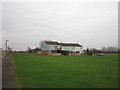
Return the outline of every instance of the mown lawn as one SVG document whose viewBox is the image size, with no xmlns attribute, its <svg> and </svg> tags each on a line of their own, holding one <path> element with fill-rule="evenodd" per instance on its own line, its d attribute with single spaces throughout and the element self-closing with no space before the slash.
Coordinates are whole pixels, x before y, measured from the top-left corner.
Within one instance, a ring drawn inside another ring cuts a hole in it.
<svg viewBox="0 0 120 90">
<path fill-rule="evenodd" d="M 12 55 L 16 65 L 16 73 L 19 80 L 19 82 L 22 88 L 117 88 L 118 86 L 118 56 L 115 54 L 108 54 L 104 56 L 47 56 L 34 54 L 26 53 L 14 53 L 10 54 Z"/>
</svg>

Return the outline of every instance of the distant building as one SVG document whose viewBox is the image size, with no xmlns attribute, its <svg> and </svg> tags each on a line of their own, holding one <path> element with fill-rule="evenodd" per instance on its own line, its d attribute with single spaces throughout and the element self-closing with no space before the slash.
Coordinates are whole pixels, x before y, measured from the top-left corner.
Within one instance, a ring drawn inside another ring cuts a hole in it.
<svg viewBox="0 0 120 90">
<path fill-rule="evenodd" d="M 41 41 L 41 42 L 40 46 L 41 50 L 40 54 L 47 55 L 52 55 L 53 53 L 57 54 L 57 52 L 55 51 L 59 50 L 70 51 L 68 52 L 77 53 L 79 56 L 83 51 L 83 46 L 79 45 L 81 44 L 75 43 L 59 43 L 55 41 Z M 60 55 L 60 54 L 59 53 L 59 55 Z"/>
</svg>

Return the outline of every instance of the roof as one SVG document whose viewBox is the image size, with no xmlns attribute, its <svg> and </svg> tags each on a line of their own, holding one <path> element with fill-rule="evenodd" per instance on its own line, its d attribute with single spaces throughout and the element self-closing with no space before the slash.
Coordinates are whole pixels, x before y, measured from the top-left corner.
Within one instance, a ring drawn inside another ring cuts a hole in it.
<svg viewBox="0 0 120 90">
<path fill-rule="evenodd" d="M 76 43 L 59 43 L 56 41 L 46 41 L 45 40 L 46 44 L 51 45 L 55 45 L 68 46 L 73 46 L 82 47 L 80 44 Z"/>
<path fill-rule="evenodd" d="M 44 41 L 49 45 L 59 45 L 59 43 L 55 41 Z"/>
<path fill-rule="evenodd" d="M 60 43 L 60 45 L 65 46 L 73 46 L 82 47 L 80 44 L 76 43 Z"/>
</svg>

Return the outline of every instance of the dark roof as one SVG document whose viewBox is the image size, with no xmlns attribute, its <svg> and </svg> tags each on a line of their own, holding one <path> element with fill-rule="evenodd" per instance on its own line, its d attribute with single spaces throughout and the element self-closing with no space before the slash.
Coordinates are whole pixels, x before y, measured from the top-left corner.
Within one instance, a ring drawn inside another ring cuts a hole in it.
<svg viewBox="0 0 120 90">
<path fill-rule="evenodd" d="M 76 43 L 59 43 L 55 41 L 44 41 L 49 45 L 55 45 L 68 46 L 75 46 L 82 47 L 80 44 Z"/>
<path fill-rule="evenodd" d="M 74 46 L 83 47 L 77 43 L 60 43 L 60 45 L 65 46 Z"/>
<path fill-rule="evenodd" d="M 49 45 L 59 45 L 59 43 L 55 41 L 44 41 Z"/>
</svg>

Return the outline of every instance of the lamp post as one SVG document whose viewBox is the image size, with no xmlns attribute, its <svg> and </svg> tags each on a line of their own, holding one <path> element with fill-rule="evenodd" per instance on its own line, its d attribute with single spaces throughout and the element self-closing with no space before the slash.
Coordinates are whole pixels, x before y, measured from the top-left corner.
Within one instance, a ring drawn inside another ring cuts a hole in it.
<svg viewBox="0 0 120 90">
<path fill-rule="evenodd" d="M 8 43 L 9 40 L 6 40 L 5 51 L 6 51 L 6 55 L 7 57 L 7 53 Z"/>
</svg>

